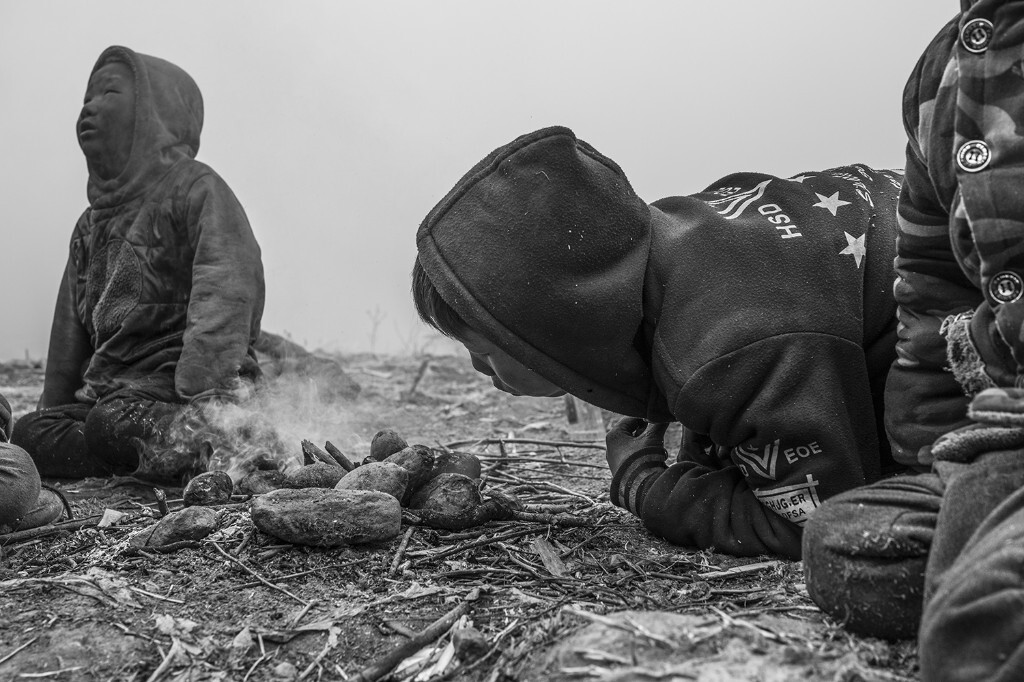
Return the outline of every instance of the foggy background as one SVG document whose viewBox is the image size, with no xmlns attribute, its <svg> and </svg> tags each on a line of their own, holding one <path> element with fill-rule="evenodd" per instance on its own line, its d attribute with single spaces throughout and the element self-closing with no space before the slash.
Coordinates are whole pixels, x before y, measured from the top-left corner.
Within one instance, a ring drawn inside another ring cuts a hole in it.
<svg viewBox="0 0 1024 682">
<path fill-rule="evenodd" d="M 749 170 L 784 175 L 857 162 L 880 168 L 903 166 L 905 138 L 900 113 L 902 88 L 921 51 L 960 5 L 954 0 L 731 0 L 727 2 L 582 1 L 199 1 L 151 2 L 0 0 L 0 196 L 4 229 L 0 255 L 3 309 L 0 359 L 45 356 L 52 312 L 72 228 L 86 205 L 86 167 L 73 131 L 91 67 L 104 47 L 117 44 L 169 60 L 189 72 L 204 94 L 205 122 L 199 155 L 227 181 L 244 206 L 263 251 L 267 288 L 264 329 L 285 334 L 312 349 L 401 353 L 450 349 L 417 321 L 408 291 L 416 227 L 429 210 L 473 163 L 519 134 L 553 124 L 566 125 L 620 165 L 644 200 L 695 192 L 730 172 Z"/>
</svg>

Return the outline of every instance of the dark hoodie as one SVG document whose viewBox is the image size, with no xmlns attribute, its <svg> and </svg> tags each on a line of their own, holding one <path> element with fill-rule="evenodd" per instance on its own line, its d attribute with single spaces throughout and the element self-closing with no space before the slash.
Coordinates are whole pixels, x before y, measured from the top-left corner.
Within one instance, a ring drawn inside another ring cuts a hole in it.
<svg viewBox="0 0 1024 682">
<path fill-rule="evenodd" d="M 470 171 L 427 217 L 417 235 L 420 262 L 444 299 L 473 328 L 524 365 L 586 401 L 621 414 L 683 423 L 684 441 L 677 463 L 666 465 L 664 454 L 646 450 L 633 454 L 613 473 L 612 500 L 638 515 L 651 531 L 675 543 L 746 555 L 770 552 L 798 558 L 801 525 L 824 498 L 876 479 L 887 447 L 881 425 L 881 395 L 894 352 L 896 322 L 892 296 L 895 214 L 900 174 L 856 165 L 782 179 L 755 173 L 731 174 L 697 195 L 667 198 L 648 206 L 634 193 L 619 167 L 563 127 L 529 133 L 494 152 Z"/>
<path fill-rule="evenodd" d="M 52 326 L 42 408 L 79 401 L 91 402 L 123 387 L 144 389 L 152 396 L 173 403 L 228 393 L 241 378 L 255 378 L 259 371 L 252 345 L 257 337 L 265 298 L 261 254 L 243 209 L 226 183 L 209 167 L 195 160 L 204 115 L 200 91 L 188 74 L 167 61 L 115 46 L 103 51 L 92 71 L 114 61 L 128 65 L 133 75 L 135 90 L 134 136 L 127 166 L 115 177 L 105 181 L 90 170 L 88 193 L 90 205 L 76 224 Z"/>
</svg>

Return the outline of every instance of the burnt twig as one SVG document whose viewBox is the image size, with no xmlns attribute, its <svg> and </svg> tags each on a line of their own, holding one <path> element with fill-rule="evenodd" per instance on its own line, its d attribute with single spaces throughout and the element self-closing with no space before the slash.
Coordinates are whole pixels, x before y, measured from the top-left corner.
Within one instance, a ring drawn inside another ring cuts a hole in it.
<svg viewBox="0 0 1024 682">
<path fill-rule="evenodd" d="M 325 441 L 325 450 L 344 468 L 348 471 L 352 471 L 356 468 L 356 464 L 354 463 L 347 457 L 345 453 L 338 448 L 330 441 Z"/>
<path fill-rule="evenodd" d="M 319 462 L 328 464 L 337 467 L 342 467 L 343 465 L 314 443 L 305 439 L 301 441 L 301 446 L 304 456 L 304 460 L 307 465 Z"/>
<path fill-rule="evenodd" d="M 158 488 L 154 488 L 153 490 L 158 510 L 159 517 L 167 516 L 169 512 L 166 495 L 164 491 Z"/>
</svg>

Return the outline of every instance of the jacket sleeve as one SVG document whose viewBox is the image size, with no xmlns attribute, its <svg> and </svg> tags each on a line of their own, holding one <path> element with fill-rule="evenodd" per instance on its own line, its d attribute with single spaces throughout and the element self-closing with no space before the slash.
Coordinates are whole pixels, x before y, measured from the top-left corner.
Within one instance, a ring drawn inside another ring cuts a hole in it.
<svg viewBox="0 0 1024 682">
<path fill-rule="evenodd" d="M 937 437 L 966 423 L 967 396 L 949 368 L 943 324 L 947 317 L 973 308 L 980 302 L 980 295 L 963 274 L 950 247 L 949 217 L 939 205 L 922 162 L 911 146 L 908 150 L 907 168 L 899 205 L 899 229 L 895 264 L 897 276 L 894 288 L 898 320 L 897 358 L 886 383 L 886 427 L 897 461 L 931 463 L 930 447 Z"/>
<path fill-rule="evenodd" d="M 261 253 L 242 207 L 226 183 L 213 172 L 199 177 L 188 193 L 185 219 L 196 252 L 192 266 L 192 283 L 181 355 L 175 373 L 175 390 L 185 400 L 228 395 L 236 384 L 240 374 L 255 367 L 254 353 L 250 348 L 258 336 L 264 301 L 264 284 Z"/>
<path fill-rule="evenodd" d="M 951 36 L 947 26 L 926 53 L 909 79 L 904 95 L 904 123 L 908 137 L 905 173 L 898 206 L 898 233 L 894 293 L 898 308 L 897 358 L 886 382 L 886 427 L 896 460 L 906 463 L 931 464 L 930 446 L 938 436 L 966 424 L 967 397 L 949 367 L 946 340 L 942 332 L 945 318 L 976 308 L 981 302 L 981 294 L 965 276 L 951 247 L 950 214 L 956 196 L 952 169 L 938 166 L 951 161 L 947 147 L 953 143 L 934 129 L 946 127 L 951 94 L 939 85 L 955 33 Z M 929 168 L 928 157 L 937 168 Z"/>
<path fill-rule="evenodd" d="M 75 394 L 83 385 L 84 368 L 94 351 L 90 338 L 78 314 L 74 293 L 77 280 L 77 267 L 73 251 L 67 263 L 58 293 L 49 340 L 43 390 L 38 407 L 43 408 L 74 403 L 76 399 Z"/>
<path fill-rule="evenodd" d="M 789 334 L 753 344 L 702 367 L 682 389 L 675 403 L 675 414 L 688 429 L 678 461 L 670 466 L 644 452 L 627 459 L 613 475 L 612 500 L 640 517 L 647 529 L 673 543 L 747 556 L 769 553 L 795 559 L 800 558 L 801 526 L 818 505 L 829 496 L 863 484 L 877 476 L 879 455 L 874 412 L 862 350 L 850 341 L 820 334 Z"/>
</svg>

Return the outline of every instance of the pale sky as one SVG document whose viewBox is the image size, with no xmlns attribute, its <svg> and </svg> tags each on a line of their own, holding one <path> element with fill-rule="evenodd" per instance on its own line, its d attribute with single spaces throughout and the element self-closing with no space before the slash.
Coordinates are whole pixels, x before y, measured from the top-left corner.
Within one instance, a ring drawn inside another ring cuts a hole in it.
<svg viewBox="0 0 1024 682">
<path fill-rule="evenodd" d="M 650 202 L 665 196 L 693 193 L 732 171 L 761 171 L 785 176 L 855 162 L 881 168 L 903 167 L 905 138 L 900 110 L 902 88 L 922 49 L 959 7 L 957 0 L 914 0 L 544 1 L 202 1 L 0 0 L 0 192 L 4 225 L 0 254 L 5 320 L 0 340 L 0 359 L 44 356 L 56 293 L 72 228 L 86 205 L 86 166 L 73 132 L 90 69 L 103 48 L 116 44 L 169 60 L 188 71 L 203 92 L 206 119 L 198 158 L 215 168 L 240 198 L 262 248 L 267 287 L 264 329 L 287 334 L 310 347 L 339 351 L 369 350 L 377 312 L 376 352 L 406 352 L 421 348 L 428 336 L 413 310 L 408 288 L 418 223 L 473 163 L 519 134 L 559 123 L 618 162 L 641 197 Z"/>
</svg>

